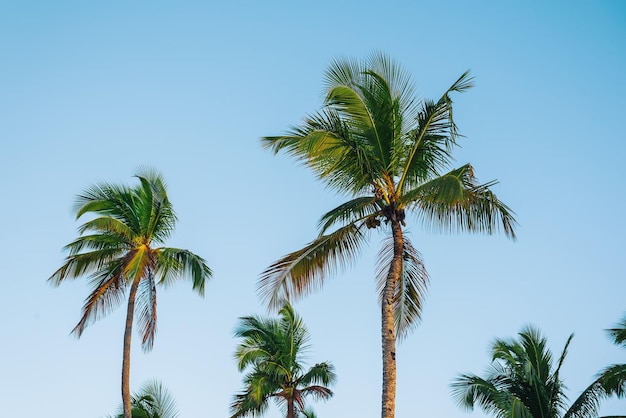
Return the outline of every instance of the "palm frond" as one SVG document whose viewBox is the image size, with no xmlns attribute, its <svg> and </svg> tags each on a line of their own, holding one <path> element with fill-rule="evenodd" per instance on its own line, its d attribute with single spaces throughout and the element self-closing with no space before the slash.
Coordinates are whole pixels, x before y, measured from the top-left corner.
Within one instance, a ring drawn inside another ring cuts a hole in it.
<svg viewBox="0 0 626 418">
<path fill-rule="evenodd" d="M 120 255 L 120 250 L 113 248 L 107 248 L 105 249 L 72 255 L 66 257 L 64 265 L 54 272 L 48 280 L 52 285 L 57 286 L 65 279 L 75 279 L 91 273 L 96 272 L 102 269 L 110 263 L 118 259 Z"/>
<path fill-rule="evenodd" d="M 401 275 L 394 293 L 394 319 L 396 334 L 399 339 L 405 338 L 408 334 L 419 322 L 422 311 L 422 305 L 427 289 L 429 278 L 420 254 L 413 246 L 406 235 L 403 239 L 402 270 Z M 379 294 L 379 302 L 382 303 L 383 292 L 394 253 L 394 246 L 393 237 L 388 237 L 384 242 L 378 255 L 377 282 L 377 290 Z"/>
<path fill-rule="evenodd" d="M 363 196 L 348 201 L 333 209 L 322 216 L 317 224 L 320 231 L 320 236 L 325 234 L 329 229 L 337 224 L 342 224 L 360 221 L 367 217 L 375 214 L 382 209 L 382 205 L 379 199 L 374 196 Z"/>
<path fill-rule="evenodd" d="M 105 316 L 120 304 L 124 296 L 127 284 L 123 275 L 123 266 L 119 263 L 111 263 L 105 269 L 101 269 L 98 274 L 93 275 L 90 280 L 94 289 L 87 298 L 83 307 L 83 313 L 79 322 L 71 332 L 80 337 L 86 326 L 91 323 Z"/>
<path fill-rule="evenodd" d="M 398 190 L 405 191 L 405 182 L 410 185 L 433 176 L 444 166 L 450 162 L 450 152 L 456 141 L 458 135 L 456 126 L 453 119 L 451 92 L 462 92 L 472 87 L 472 79 L 466 71 L 442 96 L 437 102 L 424 101 L 422 107 L 417 116 L 417 127 L 412 134 L 406 150 L 406 158 L 403 171 L 398 182 Z"/>
<path fill-rule="evenodd" d="M 192 282 L 192 287 L 200 296 L 204 295 L 205 286 L 206 282 L 212 278 L 212 271 L 203 258 L 187 250 L 175 248 L 168 247 L 164 248 L 159 248 L 154 250 L 156 261 L 156 270 L 155 274 L 159 284 L 170 286 L 173 282 L 182 278 L 190 278 Z"/>
<path fill-rule="evenodd" d="M 499 200 L 489 188 L 497 183 L 494 181 L 483 184 L 477 184 L 472 168 L 469 164 L 430 181 L 405 194 L 402 200 L 403 204 L 410 206 L 415 206 L 420 209 L 420 215 L 424 223 L 442 230 L 450 232 L 479 232 L 492 234 L 502 229 L 508 238 L 515 239 L 515 228 L 517 224 L 511 209 Z"/>
<path fill-rule="evenodd" d="M 626 316 L 624 316 L 618 324 L 613 328 L 607 330 L 607 331 L 611 337 L 615 344 L 624 346 L 626 342 Z"/>
<path fill-rule="evenodd" d="M 317 385 L 324 385 L 326 386 L 334 384 L 336 380 L 335 368 L 332 364 L 325 362 L 321 362 L 323 363 L 318 363 L 313 366 L 299 379 L 299 383 L 304 386 Z M 328 390 L 331 396 L 333 391 Z"/>
<path fill-rule="evenodd" d="M 261 297 L 271 308 L 278 308 L 286 300 L 305 295 L 321 287 L 327 275 L 331 273 L 338 267 L 343 267 L 347 264 L 353 262 L 361 247 L 365 242 L 365 237 L 360 226 L 351 223 L 327 235 L 321 236 L 302 249 L 287 255 L 270 266 L 261 274 L 258 289 Z"/>
<path fill-rule="evenodd" d="M 144 279 L 140 281 L 139 287 L 136 299 L 136 305 L 135 309 L 138 314 L 137 320 L 139 328 L 138 331 L 142 338 L 142 348 L 145 353 L 152 349 L 156 332 L 157 324 L 157 306 L 156 283 L 152 272 L 149 272 Z"/>
</svg>

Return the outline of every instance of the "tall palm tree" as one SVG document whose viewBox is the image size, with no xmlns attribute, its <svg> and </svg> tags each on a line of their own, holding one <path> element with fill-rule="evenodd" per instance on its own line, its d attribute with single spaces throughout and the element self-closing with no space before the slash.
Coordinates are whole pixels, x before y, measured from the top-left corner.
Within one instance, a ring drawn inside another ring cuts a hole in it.
<svg viewBox="0 0 626 418">
<path fill-rule="evenodd" d="M 168 285 L 181 278 L 190 278 L 193 290 L 203 296 L 205 283 L 211 276 L 211 271 L 203 259 L 187 250 L 159 246 L 172 234 L 177 219 L 167 195 L 165 184 L 161 175 L 154 171 L 142 170 L 136 176 L 139 180 L 139 186 L 130 187 L 105 183 L 94 185 L 78 196 L 75 208 L 77 219 L 88 213 L 96 216 L 79 227 L 80 236 L 64 248 L 69 252 L 64 264 L 48 280 L 55 286 L 67 279 L 87 277 L 93 290 L 85 301 L 82 317 L 72 332 L 79 338 L 87 325 L 107 314 L 121 303 L 127 290 L 129 290 L 123 347 L 122 378 L 121 388 L 125 418 L 131 418 L 131 400 L 129 384 L 130 372 L 130 353 L 133 322 L 136 312 L 144 351 L 149 351 L 153 346 L 157 322 L 157 312 L 156 285 Z"/>
<path fill-rule="evenodd" d="M 252 316 L 242 317 L 234 335 L 242 339 L 235 352 L 239 371 L 249 370 L 244 378 L 245 388 L 243 392 L 236 395 L 231 405 L 232 418 L 250 416 L 254 417 L 263 414 L 268 406 L 270 399 L 274 399 L 278 405 L 285 409 L 287 418 L 308 417 L 316 416 L 311 410 L 305 409 L 304 399 L 308 396 L 324 400 L 328 399 L 334 394 L 327 386 L 332 384 L 336 379 L 333 365 L 327 362 L 318 363 L 306 371 L 300 359 L 308 347 L 309 333 L 301 319 L 294 311 L 291 305 L 286 303 L 279 312 L 279 319 L 269 319 Z"/>
<path fill-rule="evenodd" d="M 133 418 L 176 418 L 180 416 L 174 399 L 170 392 L 158 381 L 154 380 L 146 383 L 140 388 L 140 390 L 131 397 L 131 410 Z M 114 418 L 124 418 L 123 406 L 120 406 L 119 411 Z"/>
<path fill-rule="evenodd" d="M 553 355 L 547 347 L 547 341 L 536 328 L 529 326 L 520 331 L 518 340 L 510 340 L 496 339 L 492 346 L 492 362 L 484 378 L 471 374 L 461 374 L 452 384 L 452 392 L 459 405 L 470 412 L 476 405 L 496 417 L 503 418 L 597 418 L 600 401 L 608 395 L 605 384 L 606 378 L 602 373 L 585 389 L 571 405 L 567 408 L 567 398 L 564 392 L 565 387 L 560 375 L 560 371 L 566 356 L 573 334 L 568 339 L 555 367 Z M 622 380 L 622 391 L 625 386 Z"/>
<path fill-rule="evenodd" d="M 416 99 L 410 78 L 398 65 L 383 54 L 375 54 L 363 62 L 344 59 L 333 61 L 326 73 L 326 95 L 323 109 L 306 118 L 301 126 L 293 128 L 287 135 L 262 138 L 263 145 L 276 153 L 283 151 L 306 164 L 331 188 L 348 194 L 351 199 L 321 216 L 319 236 L 303 248 L 281 258 L 262 273 L 259 284 L 260 294 L 271 307 L 277 307 L 282 300 L 305 295 L 320 287 L 328 273 L 354 259 L 366 241 L 371 229 L 383 230 L 387 237 L 380 252 L 377 279 L 381 309 L 383 366 L 382 418 L 393 418 L 395 409 L 396 355 L 396 339 L 404 337 L 419 320 L 428 276 L 419 253 L 404 234 L 406 211 L 413 212 L 429 227 L 451 232 L 458 231 L 493 233 L 502 228 L 508 237 L 515 238 L 514 229 L 516 222 L 510 209 L 498 199 L 490 189 L 497 181 L 479 184 L 470 163 L 449 171 L 458 135 L 452 116 L 452 93 L 465 91 L 472 86 L 472 80 L 466 71 L 437 101 Z"/>
</svg>

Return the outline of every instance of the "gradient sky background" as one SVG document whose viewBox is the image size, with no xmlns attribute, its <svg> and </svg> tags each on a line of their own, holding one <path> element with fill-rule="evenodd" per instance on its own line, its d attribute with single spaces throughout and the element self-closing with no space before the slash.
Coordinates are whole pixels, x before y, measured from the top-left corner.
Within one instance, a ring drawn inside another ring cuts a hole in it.
<svg viewBox="0 0 626 418">
<path fill-rule="evenodd" d="M 467 68 L 475 75 L 476 88 L 455 97 L 455 117 L 464 138 L 456 155 L 459 165 L 471 161 L 480 180 L 499 179 L 495 193 L 516 211 L 520 226 L 516 244 L 500 236 L 443 235 L 425 229 L 409 216 L 408 233 L 424 258 L 432 279 L 421 325 L 398 348 L 397 417 L 484 417 L 479 410 L 469 416 L 455 406 L 448 386 L 459 372 L 481 373 L 489 362 L 489 344 L 496 337 L 513 336 L 529 322 L 541 327 L 554 351 L 559 353 L 569 334 L 576 332 L 562 373 L 572 399 L 609 363 L 626 362 L 626 351 L 611 344 L 604 331 L 626 312 L 624 134 L 626 99 L 626 1 L 411 2 L 324 1 L 311 2 L 168 2 L 0 1 L 0 185 L 3 195 L 0 288 L 0 402 L 3 416 L 104 417 L 118 407 L 124 308 L 90 326 L 79 341 L 70 335 L 89 289 L 83 280 L 52 288 L 45 281 L 63 262 L 62 247 L 78 235 L 71 210 L 75 195 L 98 180 L 134 184 L 135 169 L 146 164 L 163 172 L 180 222 L 168 245 L 190 249 L 206 258 L 215 273 L 203 300 L 184 282 L 159 292 L 159 329 L 153 352 L 145 355 L 134 338 L 131 377 L 133 390 L 150 378 L 160 379 L 176 397 L 182 417 L 225 417 L 233 394 L 243 387 L 232 356 L 236 343 L 232 336 L 238 316 L 266 313 L 256 294 L 257 275 L 274 260 L 314 239 L 318 217 L 343 200 L 314 179 L 310 172 L 283 155 L 275 156 L 260 147 L 259 137 L 280 134 L 322 105 L 322 74 L 334 57 L 364 57 L 376 49 L 388 53 L 411 73 L 421 97 L 436 98 Z M 332 277 L 322 291 L 294 304 L 312 332 L 310 363 L 332 360 L 339 376 L 334 399 L 313 405 L 319 417 L 380 417 L 381 364 L 378 309 L 374 281 L 375 259 L 382 236 L 375 236 L 354 267 Z M 625 401 L 611 401 L 602 408 L 604 414 L 626 413 Z M 273 407 L 266 416 L 281 416 Z"/>
</svg>

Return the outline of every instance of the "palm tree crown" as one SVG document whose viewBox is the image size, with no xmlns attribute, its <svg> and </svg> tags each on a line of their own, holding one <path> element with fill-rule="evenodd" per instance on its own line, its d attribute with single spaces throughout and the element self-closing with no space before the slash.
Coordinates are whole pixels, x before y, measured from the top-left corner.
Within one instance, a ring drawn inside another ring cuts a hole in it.
<svg viewBox="0 0 626 418">
<path fill-rule="evenodd" d="M 157 312 L 156 285 L 167 285 L 183 278 L 190 278 L 193 290 L 203 296 L 206 282 L 213 274 L 203 259 L 187 250 L 159 246 L 172 234 L 176 221 L 176 216 L 167 195 L 165 184 L 159 173 L 145 169 L 136 175 L 140 183 L 136 188 L 105 183 L 92 186 L 78 196 L 75 209 L 77 219 L 89 213 L 96 216 L 79 227 L 80 237 L 64 247 L 69 253 L 64 264 L 48 280 L 55 286 L 66 280 L 86 276 L 93 289 L 85 301 L 82 317 L 72 332 L 80 336 L 89 323 L 104 316 L 120 304 L 129 289 L 124 345 L 122 373 L 122 395 L 126 418 L 130 418 L 130 399 L 129 380 L 130 346 L 134 314 L 137 313 L 143 349 L 147 351 L 153 346 L 157 322 Z"/>
<path fill-rule="evenodd" d="M 131 401 L 132 414 L 133 418 L 178 418 L 179 414 L 174 397 L 159 381 L 153 380 L 144 384 L 137 393 L 132 396 Z M 123 409 L 121 406 L 119 411 L 114 418 L 124 418 Z"/>
<path fill-rule="evenodd" d="M 395 339 L 405 337 L 419 320 L 428 277 L 420 255 L 404 234 L 406 211 L 415 212 L 427 226 L 451 232 L 461 231 L 493 233 L 501 229 L 513 239 L 516 222 L 510 209 L 498 199 L 490 189 L 496 182 L 478 183 L 470 163 L 451 170 L 452 152 L 457 143 L 458 132 L 452 117 L 452 94 L 465 91 L 472 86 L 472 80 L 466 72 L 437 100 L 419 100 L 415 97 L 410 77 L 394 62 L 382 54 L 375 54 L 363 62 L 345 59 L 334 61 L 326 72 L 326 95 L 323 109 L 307 117 L 302 125 L 294 128 L 286 135 L 262 138 L 263 145 L 276 153 L 283 151 L 308 165 L 329 187 L 349 195 L 351 199 L 322 216 L 319 222 L 320 235 L 307 246 L 280 259 L 262 273 L 259 284 L 260 295 L 275 309 L 282 301 L 308 294 L 322 285 L 326 275 L 339 265 L 345 265 L 355 258 L 372 229 L 383 229 L 388 235 L 379 256 L 378 285 L 381 307 L 383 350 L 383 417 L 393 417 L 395 386 Z"/>
<path fill-rule="evenodd" d="M 312 416 L 311 411 L 305 409 L 304 399 L 308 396 L 324 400 L 328 399 L 334 394 L 327 386 L 333 383 L 336 378 L 332 364 L 325 362 L 319 363 L 306 370 L 299 360 L 308 347 L 309 331 L 289 304 L 285 304 L 279 312 L 279 319 L 269 319 L 250 316 L 241 318 L 235 336 L 242 339 L 235 352 L 235 357 L 240 371 L 249 370 L 244 378 L 245 388 L 243 392 L 235 396 L 231 408 L 232 417 L 262 415 L 272 398 L 285 409 L 287 418 L 295 418 L 301 415 Z"/>
<path fill-rule="evenodd" d="M 452 384 L 452 393 L 460 406 L 470 411 L 476 406 L 497 417 L 508 418 L 597 418 L 600 401 L 611 393 L 607 388 L 607 378 L 604 373 L 599 375 L 579 396 L 568 408 L 567 398 L 564 392 L 565 388 L 560 373 L 573 334 L 568 338 L 564 348 L 556 362 L 547 346 L 547 341 L 536 328 L 529 326 L 520 331 L 518 340 L 496 339 L 492 346 L 492 362 L 484 378 L 471 374 L 461 374 Z M 621 387 L 625 384 L 622 378 Z"/>
</svg>

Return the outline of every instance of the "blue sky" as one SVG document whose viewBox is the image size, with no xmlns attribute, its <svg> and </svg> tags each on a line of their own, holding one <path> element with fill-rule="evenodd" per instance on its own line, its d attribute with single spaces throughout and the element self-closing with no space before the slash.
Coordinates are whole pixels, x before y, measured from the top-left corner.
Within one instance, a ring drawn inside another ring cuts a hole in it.
<svg viewBox="0 0 626 418">
<path fill-rule="evenodd" d="M 620 1 L 517 2 L 323 1 L 313 2 L 138 2 L 0 1 L 0 186 L 3 190 L 0 298 L 0 398 L 5 416 L 101 417 L 113 412 L 119 403 L 123 308 L 89 327 L 79 341 L 70 336 L 89 288 L 81 280 L 53 288 L 45 281 L 63 262 L 62 247 L 77 236 L 71 209 L 76 193 L 101 180 L 130 183 L 137 168 L 146 164 L 163 172 L 180 221 L 169 245 L 187 248 L 205 257 L 215 273 L 204 299 L 199 299 L 185 282 L 159 292 L 159 329 L 153 352 L 146 354 L 134 343 L 131 376 L 134 389 L 150 378 L 161 379 L 177 399 L 183 416 L 227 416 L 232 395 L 242 387 L 232 356 L 236 342 L 231 336 L 238 317 L 266 312 L 255 293 L 258 274 L 276 259 L 313 239 L 318 217 L 345 198 L 328 190 L 306 170 L 283 155 L 275 156 L 259 147 L 260 136 L 280 134 L 321 106 L 322 74 L 332 59 L 345 56 L 360 58 L 376 50 L 387 52 L 411 73 L 421 97 L 436 98 L 465 70 L 471 69 L 477 87 L 455 98 L 455 118 L 464 137 L 456 155 L 459 165 L 471 161 L 480 180 L 499 179 L 495 193 L 516 211 L 520 226 L 515 244 L 500 236 L 441 235 L 423 228 L 415 218 L 408 217 L 408 233 L 424 258 L 432 279 L 421 325 L 398 348 L 397 416 L 482 417 L 482 413 L 464 414 L 450 397 L 449 384 L 458 372 L 481 372 L 489 361 L 488 347 L 493 338 L 512 336 L 530 322 L 544 330 L 554 351 L 560 351 L 569 333 L 576 332 L 562 373 L 573 399 L 608 363 L 625 362 L 626 352 L 610 343 L 604 331 L 625 314 L 626 269 L 622 261 L 626 234 L 623 113 L 626 108 L 626 4 Z M 381 236 L 372 236 L 372 244 L 352 267 L 330 278 L 323 290 L 295 304 L 312 333 L 311 363 L 326 360 L 334 362 L 339 378 L 332 401 L 314 406 L 319 416 L 379 417 L 381 374 L 378 310 L 374 282 L 375 260 Z M 601 410 L 606 415 L 624 413 L 625 401 L 611 401 Z M 266 416 L 280 416 L 274 408 Z"/>
</svg>

